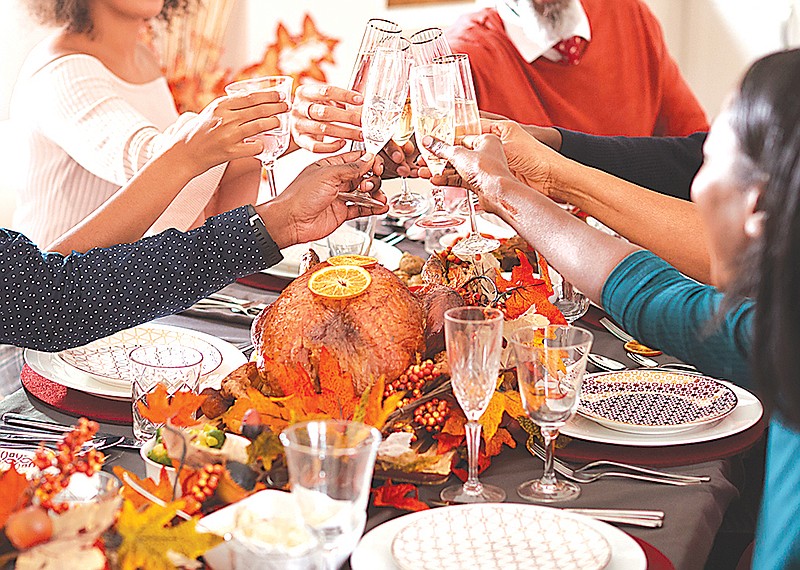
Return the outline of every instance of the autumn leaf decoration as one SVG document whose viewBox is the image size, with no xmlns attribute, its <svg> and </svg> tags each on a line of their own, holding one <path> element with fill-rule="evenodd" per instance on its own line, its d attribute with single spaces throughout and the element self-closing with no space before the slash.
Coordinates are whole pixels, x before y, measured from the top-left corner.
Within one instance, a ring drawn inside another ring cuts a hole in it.
<svg viewBox="0 0 800 570">
<path fill-rule="evenodd" d="M 505 296 L 506 318 L 512 320 L 520 317 L 534 305 L 536 312 L 547 317 L 551 324 L 567 324 L 562 314 L 548 299 L 553 291 L 545 261 L 540 257 L 539 266 L 543 278 L 534 277 L 533 267 L 524 253 L 519 250 L 515 250 L 520 263 L 512 269 L 510 280 L 506 280 L 498 273 L 495 282 L 499 292 Z"/>
<path fill-rule="evenodd" d="M 148 394 L 143 401 L 137 402 L 137 408 L 142 417 L 156 424 L 164 424 L 169 420 L 172 425 L 183 427 L 195 424 L 197 420 L 192 416 L 208 396 L 195 394 L 188 391 L 177 391 L 171 397 L 163 384 L 159 384 L 154 391 Z"/>
<path fill-rule="evenodd" d="M 373 505 L 380 507 L 391 507 L 403 510 L 412 511 L 419 511 L 431 508 L 426 504 L 418 499 L 418 488 L 411 484 L 406 483 L 400 484 L 393 484 L 391 479 L 387 479 L 385 483 L 380 487 L 372 489 L 373 499 Z"/>
<path fill-rule="evenodd" d="M 8 518 L 12 513 L 26 505 L 31 495 L 30 485 L 25 475 L 18 472 L 13 462 L 10 467 L 4 471 L 0 472 L 0 530 L 4 527 Z"/>
</svg>

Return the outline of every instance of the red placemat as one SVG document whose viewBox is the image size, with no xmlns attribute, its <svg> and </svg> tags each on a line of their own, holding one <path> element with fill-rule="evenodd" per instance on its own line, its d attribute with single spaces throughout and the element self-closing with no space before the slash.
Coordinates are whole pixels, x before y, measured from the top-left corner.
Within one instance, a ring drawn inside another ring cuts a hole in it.
<svg viewBox="0 0 800 570">
<path fill-rule="evenodd" d="M 633 535 L 628 535 L 637 542 L 644 552 L 647 563 L 647 570 L 675 570 L 674 566 L 668 558 L 659 550 L 647 542 Z"/>
<path fill-rule="evenodd" d="M 601 459 L 658 467 L 687 465 L 734 456 L 745 451 L 754 445 L 763 436 L 767 422 L 762 418 L 757 424 L 740 433 L 716 440 L 692 444 L 658 447 L 643 447 L 627 446 L 590 442 L 574 439 L 557 451 L 558 458 L 569 461 L 586 462 Z"/>
<path fill-rule="evenodd" d="M 44 377 L 33 371 L 26 363 L 23 367 L 20 377 L 22 384 L 30 394 L 45 404 L 54 408 L 63 413 L 86 417 L 97 421 L 130 425 L 132 421 L 131 401 L 112 400 L 92 395 L 68 388 Z"/>
<path fill-rule="evenodd" d="M 242 284 L 259 289 L 275 292 L 280 292 L 293 280 L 264 273 L 255 273 L 250 275 L 240 278 L 236 281 Z"/>
</svg>

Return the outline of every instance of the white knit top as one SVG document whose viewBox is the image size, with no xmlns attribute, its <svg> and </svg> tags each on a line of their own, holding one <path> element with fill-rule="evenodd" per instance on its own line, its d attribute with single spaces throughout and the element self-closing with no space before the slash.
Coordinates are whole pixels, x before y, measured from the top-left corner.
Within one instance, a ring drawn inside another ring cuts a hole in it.
<svg viewBox="0 0 800 570">
<path fill-rule="evenodd" d="M 18 78 L 11 101 L 10 116 L 23 151 L 19 166 L 24 183 L 18 192 L 13 226 L 43 248 L 78 223 L 117 191 L 150 159 L 161 152 L 171 133 L 195 114 L 178 114 L 164 77 L 144 84 L 131 84 L 117 77 L 96 58 L 83 54 L 70 54 L 56 59 L 28 75 Z M 226 165 L 220 165 L 191 181 L 161 216 L 148 233 L 154 233 L 169 227 L 185 230 L 198 218 L 217 186 Z"/>
</svg>

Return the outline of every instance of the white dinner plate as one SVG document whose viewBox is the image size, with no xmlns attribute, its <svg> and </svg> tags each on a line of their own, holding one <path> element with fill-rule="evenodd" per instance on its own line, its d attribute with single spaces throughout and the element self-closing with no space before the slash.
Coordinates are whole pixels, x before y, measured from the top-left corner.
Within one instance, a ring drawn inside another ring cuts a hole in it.
<svg viewBox="0 0 800 570">
<path fill-rule="evenodd" d="M 586 517 L 548 507 L 510 503 L 488 503 L 445 507 L 428 510 L 427 515 L 409 523 L 396 534 L 392 542 L 392 554 L 397 565 L 403 570 L 459 570 L 469 567 L 484 568 L 497 567 L 506 570 L 527 570 L 531 568 L 557 568 L 561 570 L 604 570 L 611 558 L 610 545 L 601 533 L 585 522 Z M 542 541 L 531 538 L 540 537 Z"/>
<path fill-rule="evenodd" d="M 688 431 L 664 434 L 629 433 L 607 428 L 593 421 L 576 414 L 559 432 L 573 438 L 594 442 L 633 446 L 653 447 L 692 444 L 720 439 L 742 432 L 756 424 L 763 414 L 763 408 L 757 397 L 742 388 L 725 381 L 720 381 L 732 389 L 737 398 L 737 404 L 733 411 L 719 422 Z"/>
<path fill-rule="evenodd" d="M 314 249 L 322 261 L 328 257 L 328 248 L 324 242 L 315 242 L 311 244 L 297 244 L 281 250 L 284 258 L 280 263 L 262 271 L 268 274 L 292 279 L 298 277 L 301 258 L 309 249 Z M 374 257 L 385 267 L 391 271 L 398 269 L 402 251 L 396 247 L 375 239 L 369 254 Z"/>
<path fill-rule="evenodd" d="M 352 555 L 350 561 L 352 570 L 398 570 L 401 568 L 395 563 L 392 553 L 392 544 L 395 536 L 410 524 L 432 513 L 427 510 L 405 515 L 383 523 L 364 535 Z M 646 556 L 635 540 L 622 531 L 608 524 L 575 514 L 589 527 L 598 532 L 609 544 L 611 551 L 611 557 L 605 570 L 646 570 Z M 534 541 L 542 539 L 542 537 L 530 535 L 527 539 Z M 520 505 L 525 507 L 546 508 L 533 505 Z M 437 510 L 453 507 L 441 507 Z"/>
<path fill-rule="evenodd" d="M 119 400 L 129 400 L 131 396 L 130 384 L 112 383 L 107 379 L 83 371 L 66 364 L 58 354 L 25 349 L 24 360 L 32 370 L 45 378 L 63 386 L 100 397 Z M 202 340 L 216 348 L 222 356 L 221 364 L 214 370 L 201 378 L 201 388 L 210 387 L 218 388 L 222 379 L 228 374 L 246 362 L 246 357 L 234 346 L 228 342 L 208 334 L 179 327 L 151 323 L 146 326 L 163 328 Z"/>
<path fill-rule="evenodd" d="M 625 432 L 647 434 L 664 434 L 696 429 L 720 421 L 735 409 L 737 402 L 736 396 L 732 389 L 713 378 L 683 372 L 642 368 L 598 373 L 587 375 L 582 384 L 578 414 L 609 428 Z"/>
<path fill-rule="evenodd" d="M 82 372 L 92 375 L 96 380 L 124 387 L 129 385 L 134 372 L 128 356 L 133 349 L 143 346 L 162 345 L 178 345 L 196 349 L 202 354 L 201 376 L 206 376 L 216 370 L 222 364 L 222 352 L 211 342 L 203 338 L 203 334 L 178 327 L 148 323 L 123 330 L 85 345 L 61 351 L 58 355 L 66 364 Z"/>
</svg>

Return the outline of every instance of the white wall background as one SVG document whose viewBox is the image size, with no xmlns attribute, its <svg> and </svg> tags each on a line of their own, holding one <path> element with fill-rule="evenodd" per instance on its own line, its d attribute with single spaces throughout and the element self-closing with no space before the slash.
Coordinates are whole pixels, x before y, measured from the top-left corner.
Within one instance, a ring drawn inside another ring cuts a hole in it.
<svg viewBox="0 0 800 570">
<path fill-rule="evenodd" d="M 800 4 L 798 0 L 645 0 L 662 23 L 670 50 L 678 62 L 688 82 L 711 117 L 718 112 L 724 97 L 750 62 L 761 55 L 783 47 L 783 30 L 791 5 Z M 322 34 L 343 38 L 334 53 L 338 66 L 325 69 L 332 83 L 345 84 L 366 20 L 371 17 L 384 17 L 397 22 L 410 31 L 430 26 L 446 26 L 461 14 L 493 2 L 490 0 L 469 0 L 432 7 L 387 9 L 385 0 L 295 0 L 279 3 L 275 0 L 237 0 L 226 41 L 223 65 L 237 68 L 260 60 L 266 46 L 274 40 L 275 24 L 280 19 L 293 35 L 300 32 L 303 14 L 311 13 Z M 8 103 L 15 78 L 26 54 L 47 32 L 30 21 L 19 0 L 0 0 L 0 160 L 10 155 L 9 146 L 14 144 L 3 132 L 3 119 L 7 118 Z M 8 224 L 11 206 L 7 197 L 3 198 L 4 183 L 0 182 L 0 225 Z M 304 162 L 297 156 L 294 167 L 279 169 L 279 183 L 288 181 Z M 800 19 L 795 18 L 792 27 L 794 39 L 800 37 Z"/>
</svg>

